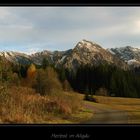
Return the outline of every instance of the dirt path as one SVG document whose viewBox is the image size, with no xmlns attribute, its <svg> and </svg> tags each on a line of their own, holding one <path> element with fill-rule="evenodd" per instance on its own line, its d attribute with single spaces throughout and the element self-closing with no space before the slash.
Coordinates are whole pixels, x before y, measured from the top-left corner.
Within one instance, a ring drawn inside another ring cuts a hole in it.
<svg viewBox="0 0 140 140">
<path fill-rule="evenodd" d="M 86 108 L 92 110 L 93 110 L 93 119 L 90 120 L 83 123 L 90 124 L 127 124 L 128 122 L 128 117 L 127 112 L 125 112 L 121 110 L 112 109 L 111 107 L 104 105 L 96 103 L 93 103 L 93 105 L 85 103 Z"/>
</svg>

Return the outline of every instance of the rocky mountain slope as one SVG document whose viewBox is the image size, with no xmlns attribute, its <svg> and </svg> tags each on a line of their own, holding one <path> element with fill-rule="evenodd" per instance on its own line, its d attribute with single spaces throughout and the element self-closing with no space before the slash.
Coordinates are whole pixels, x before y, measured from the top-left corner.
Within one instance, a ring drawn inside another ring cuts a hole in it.
<svg viewBox="0 0 140 140">
<path fill-rule="evenodd" d="M 111 53 L 118 57 L 127 63 L 129 66 L 134 67 L 140 66 L 140 49 L 131 47 L 132 46 L 125 46 L 127 47 L 114 48 L 108 49 Z"/>
<path fill-rule="evenodd" d="M 17 52 L 9 51 L 10 52 L 5 51 L 7 52 L 0 52 L 0 56 L 4 59 L 5 59 L 10 62 L 18 64 L 18 63 L 23 64 L 28 64 L 32 63 L 31 57 L 26 54 Z"/>
<path fill-rule="evenodd" d="M 0 55 L 2 57 L 13 63 L 27 64 L 34 63 L 40 65 L 42 62 L 43 58 L 46 58 L 50 64 L 54 64 L 57 67 L 63 67 L 71 69 L 77 69 L 81 64 L 84 65 L 88 64 L 93 65 L 97 65 L 105 63 L 112 64 L 120 67 L 124 69 L 125 69 L 128 67 L 126 63 L 122 60 L 121 60 L 119 55 L 114 55 L 115 53 L 112 49 L 108 50 L 105 49 L 96 43 L 89 41 L 85 40 L 81 40 L 83 41 L 78 42 L 74 48 L 66 51 L 55 51 L 53 52 L 45 50 L 45 51 L 34 53 L 36 54 L 28 55 L 23 53 L 15 52 L 1 52 Z M 113 55 L 112 53 L 113 51 Z"/>
<path fill-rule="evenodd" d="M 85 40 L 81 40 L 83 41 L 78 42 L 76 46 L 68 53 L 66 54 L 68 55 L 63 55 L 62 59 L 57 64 L 57 65 L 61 65 L 65 67 L 74 69 L 78 67 L 78 66 L 82 64 L 83 65 L 89 64 L 92 65 L 97 65 L 105 63 L 117 65 L 118 65 L 119 63 L 122 68 L 126 68 L 127 67 L 125 63 L 109 52 L 104 49 L 99 45 L 95 43 Z"/>
</svg>

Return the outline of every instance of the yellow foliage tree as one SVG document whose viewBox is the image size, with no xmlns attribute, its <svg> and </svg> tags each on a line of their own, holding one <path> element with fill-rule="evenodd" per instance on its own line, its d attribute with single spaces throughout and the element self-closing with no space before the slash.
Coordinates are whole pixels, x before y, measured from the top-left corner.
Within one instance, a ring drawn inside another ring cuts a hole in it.
<svg viewBox="0 0 140 140">
<path fill-rule="evenodd" d="M 36 73 L 36 68 L 34 64 L 31 64 L 28 69 L 27 72 L 27 78 L 30 79 L 34 78 Z"/>
<path fill-rule="evenodd" d="M 28 69 L 27 71 L 27 75 L 26 84 L 27 86 L 31 87 L 35 79 L 36 75 L 36 68 L 34 64 L 31 64 Z"/>
</svg>

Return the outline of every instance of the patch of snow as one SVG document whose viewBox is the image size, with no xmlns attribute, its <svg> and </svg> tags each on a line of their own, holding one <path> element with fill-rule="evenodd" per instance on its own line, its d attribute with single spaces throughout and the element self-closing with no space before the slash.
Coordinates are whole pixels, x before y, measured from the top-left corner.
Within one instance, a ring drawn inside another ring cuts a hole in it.
<svg viewBox="0 0 140 140">
<path fill-rule="evenodd" d="M 6 57 L 6 58 L 9 57 L 8 53 L 6 52 L 1 52 L 1 54 L 0 55 Z"/>
<path fill-rule="evenodd" d="M 50 55 L 52 61 L 55 61 L 53 59 L 53 55 Z"/>
<path fill-rule="evenodd" d="M 60 61 L 61 62 L 63 62 L 66 57 L 66 55 L 62 57 Z"/>
<path fill-rule="evenodd" d="M 97 46 L 95 46 L 97 45 L 92 43 L 92 42 L 84 40 L 83 40 L 77 44 L 77 48 L 80 52 L 80 49 L 86 49 L 91 52 L 93 51 L 94 52 L 99 52 L 99 50 Z"/>
<path fill-rule="evenodd" d="M 140 63 L 137 61 L 138 60 L 132 59 L 127 61 L 128 65 L 132 65 L 134 63 Z"/>
<path fill-rule="evenodd" d="M 79 41 L 78 46 L 82 46 L 82 43 L 80 42 Z"/>
<path fill-rule="evenodd" d="M 131 49 L 135 52 L 140 52 L 140 49 L 136 48 Z"/>
<path fill-rule="evenodd" d="M 115 55 L 115 51 L 114 53 L 111 49 L 107 49 L 111 54 Z"/>
</svg>

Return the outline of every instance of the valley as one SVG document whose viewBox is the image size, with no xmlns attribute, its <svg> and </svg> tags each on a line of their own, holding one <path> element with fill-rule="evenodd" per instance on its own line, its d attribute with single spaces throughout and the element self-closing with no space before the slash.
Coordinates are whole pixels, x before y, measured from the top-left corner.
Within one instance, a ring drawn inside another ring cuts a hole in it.
<svg viewBox="0 0 140 140">
<path fill-rule="evenodd" d="M 79 125 L 86 124 L 92 125 L 101 124 L 140 124 L 140 41 L 139 37 L 140 33 L 140 8 L 136 7 L 102 6 L 79 6 L 69 6 L 64 7 L 60 5 L 56 6 L 51 5 L 49 6 L 15 6 L 9 6 L 0 7 L 0 124 L 53 124 L 75 124 Z M 94 137 L 95 132 L 92 129 Z"/>
<path fill-rule="evenodd" d="M 27 123 L 64 124 L 117 124 L 127 124 L 140 123 L 140 89 L 139 85 L 140 85 L 139 49 L 128 47 L 107 50 L 103 48 L 99 45 L 90 41 L 82 40 L 76 44 L 74 48 L 66 51 L 57 51 L 51 52 L 46 50 L 42 52 L 38 52 L 31 55 L 17 52 L 1 52 L 0 57 L 0 123 Z"/>
</svg>

